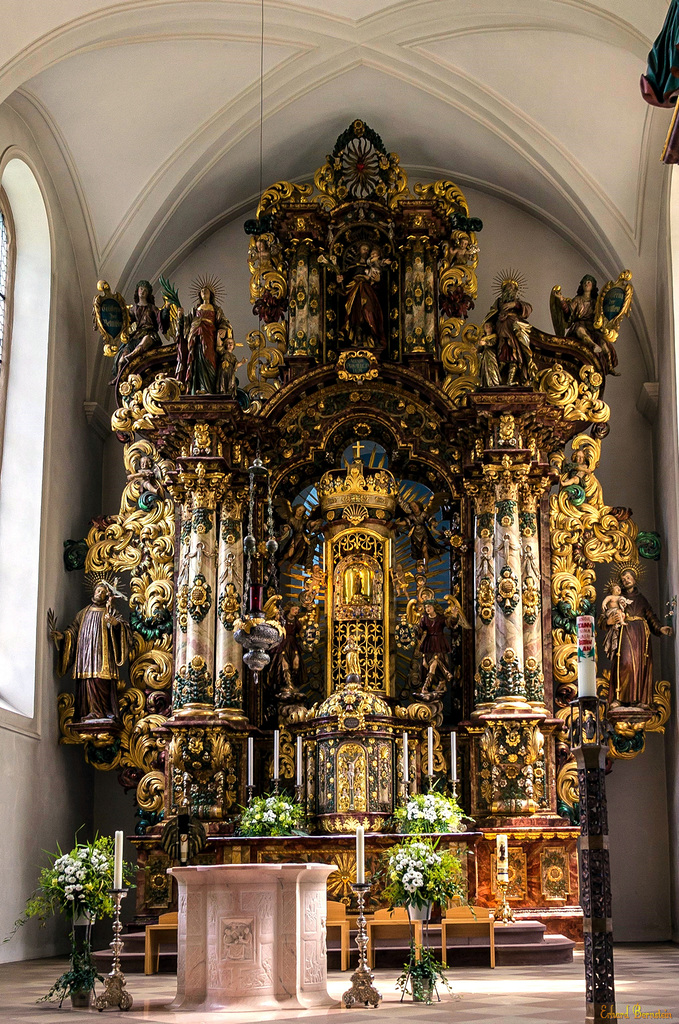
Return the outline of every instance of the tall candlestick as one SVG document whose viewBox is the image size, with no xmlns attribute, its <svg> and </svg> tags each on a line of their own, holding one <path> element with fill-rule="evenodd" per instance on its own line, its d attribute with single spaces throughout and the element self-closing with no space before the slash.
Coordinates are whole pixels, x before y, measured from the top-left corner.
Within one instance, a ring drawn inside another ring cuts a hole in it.
<svg viewBox="0 0 679 1024">
<path fill-rule="evenodd" d="M 280 733 L 277 728 L 274 732 L 273 770 L 273 776 L 276 781 L 279 777 L 279 772 L 280 764 L 279 766 L 280 746 Z"/>
<path fill-rule="evenodd" d="M 453 782 L 457 782 L 457 763 L 456 740 L 456 731 L 451 731 L 450 741 L 451 747 L 451 778 Z"/>
<path fill-rule="evenodd" d="M 433 727 L 428 727 L 427 756 L 427 773 L 430 779 L 433 777 Z"/>
<path fill-rule="evenodd" d="M 596 680 L 596 648 L 594 626 L 594 617 L 589 615 L 584 615 L 576 617 L 577 637 L 578 696 L 592 698 L 597 696 Z"/>
<path fill-rule="evenodd" d="M 122 876 L 123 872 L 123 831 L 116 831 L 114 842 L 114 862 L 113 885 L 113 889 L 120 890 L 123 888 Z"/>
<path fill-rule="evenodd" d="M 303 754 L 302 737 L 298 735 L 296 742 L 296 785 L 300 788 L 302 785 L 302 762 Z"/>
<path fill-rule="evenodd" d="M 403 737 L 403 775 L 406 797 L 409 792 L 409 759 L 408 736 L 408 732 L 404 730 Z"/>
<path fill-rule="evenodd" d="M 365 865 L 364 842 L 364 827 L 359 825 L 356 830 L 356 884 L 365 884 Z"/>
<path fill-rule="evenodd" d="M 496 848 L 497 868 L 496 866 L 497 881 L 505 883 L 509 881 L 508 863 L 508 838 L 506 834 L 498 834 L 496 837 Z"/>
<path fill-rule="evenodd" d="M 254 784 L 254 737 L 248 737 L 247 744 L 247 786 L 251 788 Z"/>
</svg>

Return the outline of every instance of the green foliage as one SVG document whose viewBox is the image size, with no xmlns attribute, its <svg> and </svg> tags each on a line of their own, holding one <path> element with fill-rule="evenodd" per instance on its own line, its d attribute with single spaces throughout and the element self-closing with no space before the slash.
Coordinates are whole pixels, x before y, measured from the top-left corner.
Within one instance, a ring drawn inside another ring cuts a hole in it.
<svg viewBox="0 0 679 1024">
<path fill-rule="evenodd" d="M 73 993 L 91 991 L 94 987 L 96 981 L 104 981 L 103 977 L 98 973 L 92 956 L 91 945 L 89 941 L 85 941 L 79 950 L 74 938 L 72 938 L 71 957 L 71 965 L 68 971 L 64 972 L 55 982 L 51 989 L 39 1002 L 58 1000 L 60 1008 L 64 999 Z"/>
<path fill-rule="evenodd" d="M 294 802 L 282 795 L 266 795 L 258 797 L 254 797 L 250 805 L 242 811 L 237 831 L 240 836 L 273 836 L 302 835 L 306 834 L 302 827 L 305 821 L 304 809 L 302 804 Z"/>
<path fill-rule="evenodd" d="M 411 795 L 405 806 L 396 809 L 393 816 L 396 830 L 403 833 L 430 833 L 453 832 L 458 831 L 463 812 L 454 798 L 449 798 L 437 793 Z"/>
<path fill-rule="evenodd" d="M 420 908 L 432 903 L 445 904 L 453 898 L 467 902 L 466 893 L 461 881 L 461 867 L 459 859 L 448 851 L 438 852 L 436 843 L 428 839 L 412 839 L 391 848 L 385 852 L 387 886 L 382 892 L 390 908 L 398 906 L 416 906 Z"/>
<path fill-rule="evenodd" d="M 438 960 L 429 948 L 420 946 L 418 959 L 415 943 L 411 939 L 411 946 L 410 961 L 404 965 L 403 970 L 396 983 L 397 987 L 402 991 L 406 991 L 409 982 L 413 996 L 416 1001 L 432 1002 L 431 996 L 434 986 L 440 982 L 450 991 L 449 981 L 443 972 L 447 968 L 447 964 Z"/>
</svg>

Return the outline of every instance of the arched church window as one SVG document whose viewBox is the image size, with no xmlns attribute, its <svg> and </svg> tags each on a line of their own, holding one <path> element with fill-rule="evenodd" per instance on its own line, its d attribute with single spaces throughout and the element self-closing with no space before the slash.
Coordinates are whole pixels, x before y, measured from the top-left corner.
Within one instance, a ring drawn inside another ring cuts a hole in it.
<svg viewBox="0 0 679 1024">
<path fill-rule="evenodd" d="M 39 632 L 38 623 L 42 505 L 40 498 L 45 446 L 45 423 L 51 292 L 51 243 L 48 214 L 38 181 L 26 161 L 12 156 L 1 171 L 0 212 L 2 218 L 0 280 L 0 360 L 0 671 L 0 725 L 23 730 L 21 719 L 34 719 L 36 669 Z M 17 615 L 19 595 L 22 611 Z"/>
<path fill-rule="evenodd" d="M 4 393 L 6 374 L 1 372 L 2 368 L 6 362 L 9 350 L 9 342 L 11 333 L 13 274 L 15 254 L 14 226 L 10 207 L 4 190 L 0 187 L 0 441 L 2 437 L 2 424 L 4 420 Z"/>
</svg>

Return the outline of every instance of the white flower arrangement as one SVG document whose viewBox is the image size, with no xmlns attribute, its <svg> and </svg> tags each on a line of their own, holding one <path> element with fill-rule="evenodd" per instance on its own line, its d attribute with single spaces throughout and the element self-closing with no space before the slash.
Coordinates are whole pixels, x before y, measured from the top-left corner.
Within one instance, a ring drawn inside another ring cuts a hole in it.
<svg viewBox="0 0 679 1024">
<path fill-rule="evenodd" d="M 399 831 L 406 833 L 431 833 L 454 832 L 459 831 L 460 824 L 463 812 L 454 798 L 449 798 L 437 793 L 411 795 L 404 807 L 397 808 L 394 815 Z"/>
<path fill-rule="evenodd" d="M 384 893 L 390 906 L 414 906 L 421 907 L 431 903 L 444 903 L 454 897 L 466 899 L 460 879 L 460 861 L 448 851 L 439 852 L 431 840 L 418 840 L 414 839 L 391 848 L 386 854 L 388 883 Z"/>
<path fill-rule="evenodd" d="M 238 834 L 242 836 L 280 836 L 305 834 L 302 828 L 305 818 L 303 804 L 293 802 L 285 796 L 277 795 L 254 797 L 248 807 L 243 810 L 238 827 Z"/>
</svg>

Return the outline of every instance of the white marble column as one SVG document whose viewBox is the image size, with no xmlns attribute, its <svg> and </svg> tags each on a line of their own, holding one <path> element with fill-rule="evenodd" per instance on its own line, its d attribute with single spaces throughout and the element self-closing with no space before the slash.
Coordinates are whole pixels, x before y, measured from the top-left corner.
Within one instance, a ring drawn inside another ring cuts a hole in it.
<svg viewBox="0 0 679 1024">
<path fill-rule="evenodd" d="M 529 702 L 539 708 L 544 707 L 544 678 L 542 666 L 542 618 L 541 595 L 541 569 L 537 511 L 539 503 L 539 494 L 534 487 L 527 485 L 520 492 L 520 512 L 522 584 L 523 646 L 526 697 Z"/>
<path fill-rule="evenodd" d="M 513 480 L 506 477 L 496 484 L 495 533 L 496 612 L 496 698 L 501 699 L 525 698 L 523 643 L 523 625 L 521 591 L 521 536 L 519 522 L 518 484 Z"/>
<path fill-rule="evenodd" d="M 217 599 L 215 626 L 216 632 L 215 661 L 215 709 L 227 715 L 241 716 L 243 705 L 243 690 L 242 647 L 233 638 L 233 622 L 241 613 L 243 606 L 243 558 L 242 525 L 239 509 L 230 494 L 222 503 L 220 509 L 217 575 Z"/>
<path fill-rule="evenodd" d="M 475 518 L 475 555 L 474 578 L 475 612 L 475 711 L 491 706 L 495 694 L 496 630 L 495 565 L 494 555 L 495 511 L 495 495 L 492 487 L 481 486 L 473 495 Z"/>
</svg>

